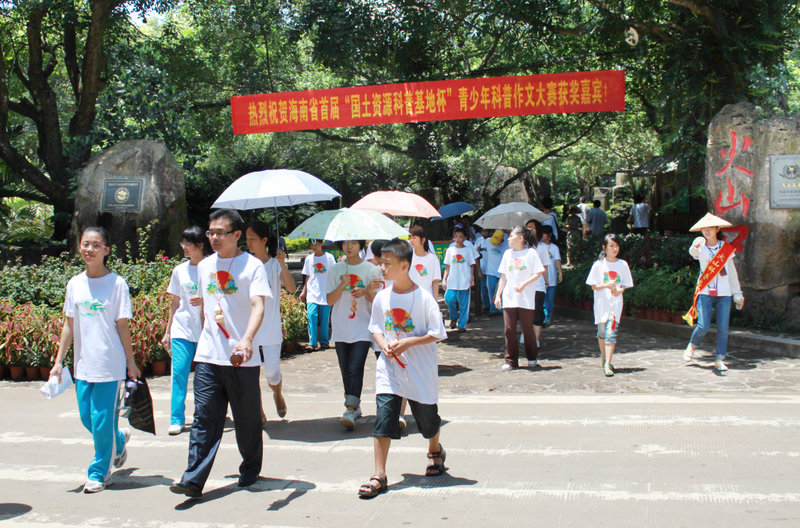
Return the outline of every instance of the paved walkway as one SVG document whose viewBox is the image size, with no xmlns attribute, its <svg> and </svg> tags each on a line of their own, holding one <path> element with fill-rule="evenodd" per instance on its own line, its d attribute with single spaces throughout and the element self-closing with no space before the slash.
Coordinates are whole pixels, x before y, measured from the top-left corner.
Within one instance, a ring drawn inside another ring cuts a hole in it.
<svg viewBox="0 0 800 528">
<path fill-rule="evenodd" d="M 127 467 L 115 471 L 111 488 L 97 495 L 80 494 L 92 450 L 91 438 L 80 424 L 73 390 L 50 402 L 37 393 L 38 383 L 0 382 L 0 521 L 11 528 L 100 527 L 141 526 L 156 528 L 269 526 L 304 527 L 440 526 L 483 527 L 504 524 L 531 526 L 708 526 L 724 517 L 726 525 L 747 527 L 760 524 L 794 526 L 800 522 L 800 360 L 758 356 L 732 344 L 727 375 L 714 373 L 709 352 L 688 367 L 679 359 L 685 340 L 627 331 L 622 321 L 614 378 L 603 377 L 592 324 L 567 319 L 546 330 L 539 367 L 503 374 L 500 318 L 477 317 L 466 334 L 453 334 L 440 347 L 442 441 L 448 451 L 448 474 L 436 479 L 424 477 L 425 443 L 411 420 L 405 439 L 393 443 L 389 461 L 390 492 L 371 501 L 358 500 L 355 490 L 372 472 L 372 447 L 374 360 L 368 360 L 363 404 L 365 416 L 351 433 L 337 423 L 343 408 L 341 383 L 334 350 L 295 355 L 282 361 L 289 412 L 286 420 L 278 421 L 269 394 L 263 393 L 268 418 L 262 479 L 246 491 L 235 486 L 239 458 L 232 429 L 227 431 L 202 500 L 183 500 L 165 487 L 182 473 L 186 462 L 188 435 L 168 437 L 169 378 L 151 379 L 159 436 L 133 432 Z"/>
</svg>

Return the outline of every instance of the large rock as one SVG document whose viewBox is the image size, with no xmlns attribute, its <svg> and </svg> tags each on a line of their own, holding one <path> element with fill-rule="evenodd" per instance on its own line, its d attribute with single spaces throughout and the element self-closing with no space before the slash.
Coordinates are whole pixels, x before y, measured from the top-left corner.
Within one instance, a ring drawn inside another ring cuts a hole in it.
<svg viewBox="0 0 800 528">
<path fill-rule="evenodd" d="M 125 241 L 131 241 L 135 249 L 138 239 L 137 230 L 156 220 L 151 236 L 148 252 L 151 256 L 159 250 L 164 250 L 167 255 L 175 255 L 179 252 L 182 231 L 188 226 L 184 173 L 164 144 L 156 141 L 139 140 L 121 142 L 93 157 L 79 175 L 72 229 L 73 238 L 77 238 L 84 227 L 98 225 L 109 229 L 112 244 L 117 246 L 118 255 L 123 256 Z M 141 212 L 101 212 L 104 189 L 104 183 L 106 179 L 127 180 L 142 180 Z"/>
<path fill-rule="evenodd" d="M 759 108 L 749 103 L 726 106 L 712 121 L 710 127 L 706 163 L 706 188 L 710 211 L 737 226 L 746 226 L 750 230 L 743 243 L 744 253 L 735 259 L 742 286 L 753 302 L 747 305 L 764 316 L 777 318 L 787 314 L 788 307 L 798 305 L 791 301 L 800 284 L 800 267 L 795 256 L 797 237 L 795 226 L 800 222 L 800 210 L 782 209 L 770 209 L 770 155 L 800 154 L 800 117 L 763 117 Z M 725 239 L 732 242 L 735 236 L 728 234 Z"/>
</svg>

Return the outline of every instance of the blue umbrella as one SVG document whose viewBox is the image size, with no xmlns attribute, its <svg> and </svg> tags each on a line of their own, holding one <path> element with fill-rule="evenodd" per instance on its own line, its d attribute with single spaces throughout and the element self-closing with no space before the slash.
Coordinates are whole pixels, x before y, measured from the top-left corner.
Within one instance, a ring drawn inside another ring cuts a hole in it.
<svg viewBox="0 0 800 528">
<path fill-rule="evenodd" d="M 474 211 L 476 207 L 465 202 L 455 202 L 443 206 L 438 210 L 441 215 L 441 218 L 433 218 L 430 220 L 434 221 L 457 216 L 467 212 Z"/>
</svg>

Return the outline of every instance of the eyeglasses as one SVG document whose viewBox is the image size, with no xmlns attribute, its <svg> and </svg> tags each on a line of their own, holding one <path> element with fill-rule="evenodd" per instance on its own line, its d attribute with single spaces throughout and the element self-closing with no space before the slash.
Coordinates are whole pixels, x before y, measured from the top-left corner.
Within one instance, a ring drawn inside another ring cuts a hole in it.
<svg viewBox="0 0 800 528">
<path fill-rule="evenodd" d="M 96 251 L 96 250 L 105 249 L 108 247 L 107 246 L 98 244 L 93 244 L 86 242 L 82 242 L 80 245 L 81 248 L 87 250 L 91 248 L 92 249 Z"/>
<path fill-rule="evenodd" d="M 214 238 L 223 238 L 229 234 L 234 232 L 234 230 L 230 230 L 232 231 L 222 232 L 217 232 L 207 231 L 206 234 L 209 239 Z"/>
<path fill-rule="evenodd" d="M 179 243 L 182 248 L 188 248 L 194 246 L 195 244 L 188 242 L 183 241 L 183 242 Z"/>
</svg>

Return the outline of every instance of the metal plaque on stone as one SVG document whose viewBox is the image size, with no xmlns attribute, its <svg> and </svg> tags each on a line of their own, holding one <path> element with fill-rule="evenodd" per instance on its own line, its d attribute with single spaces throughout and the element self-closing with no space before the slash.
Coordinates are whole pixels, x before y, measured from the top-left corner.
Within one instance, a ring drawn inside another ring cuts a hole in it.
<svg viewBox="0 0 800 528">
<path fill-rule="evenodd" d="M 770 209 L 800 209 L 800 154 L 795 154 L 791 155 L 774 155 L 770 156 Z"/>
<path fill-rule="evenodd" d="M 105 179 L 104 182 L 101 211 L 106 212 L 127 212 L 136 213 L 141 212 L 144 180 L 140 179 Z"/>
</svg>

